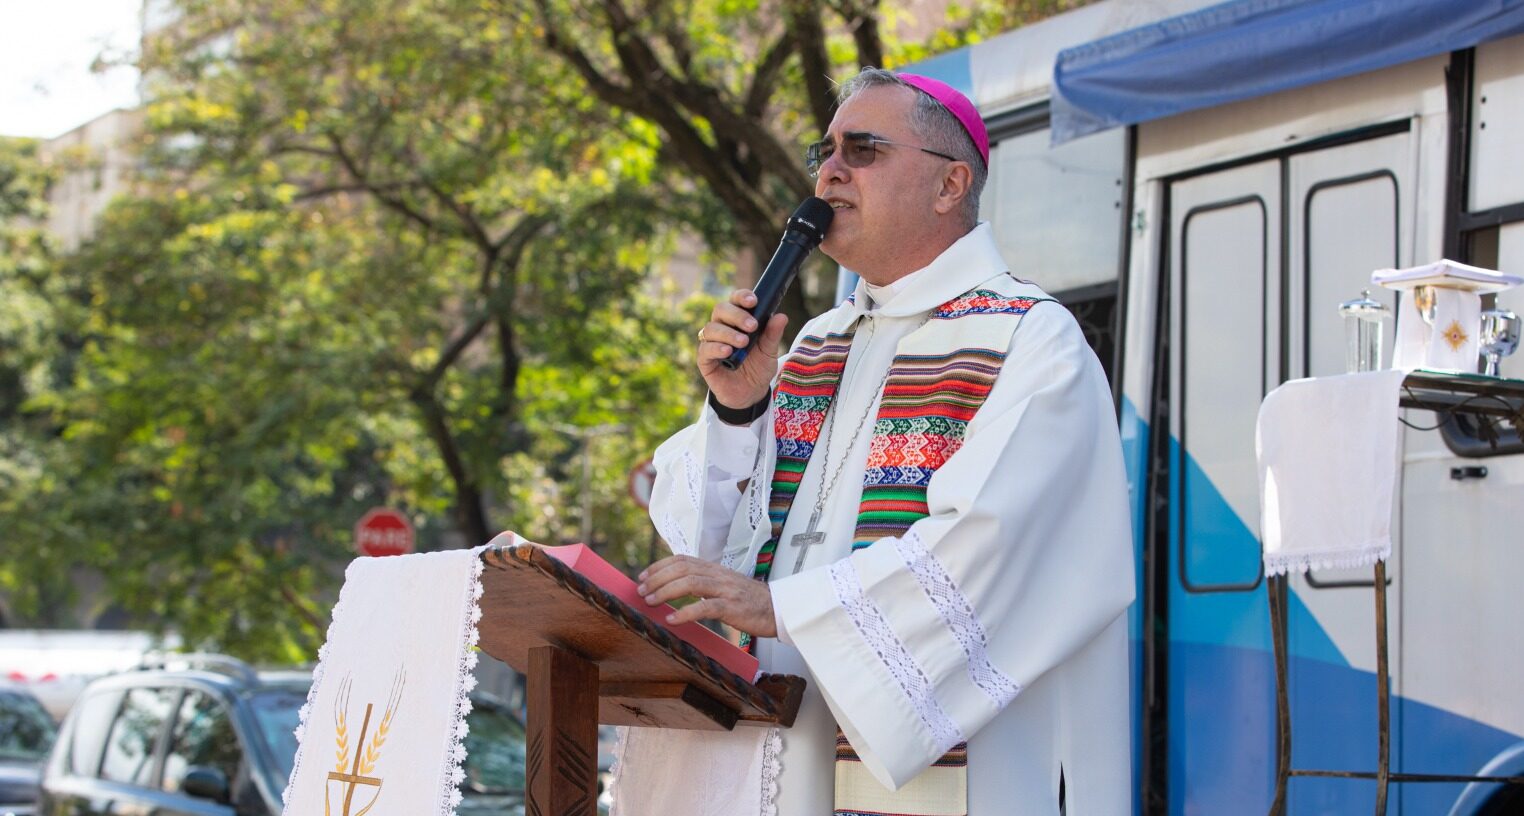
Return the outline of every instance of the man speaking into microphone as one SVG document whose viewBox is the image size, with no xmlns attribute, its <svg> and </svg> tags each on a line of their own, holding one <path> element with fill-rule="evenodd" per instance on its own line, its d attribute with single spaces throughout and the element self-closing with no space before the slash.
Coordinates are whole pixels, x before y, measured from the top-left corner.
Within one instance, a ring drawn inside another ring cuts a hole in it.
<svg viewBox="0 0 1524 816">
<path fill-rule="evenodd" d="M 990 161 L 987 133 L 972 103 L 952 87 L 925 77 L 868 68 L 844 85 L 830 130 L 806 150 L 806 163 L 832 216 L 819 249 L 862 279 L 851 298 L 806 323 L 785 355 L 778 353 L 787 318 L 758 312 L 752 291 L 736 291 L 698 332 L 698 366 L 711 392 L 702 418 L 658 449 L 651 517 L 674 553 L 641 574 L 641 591 L 651 603 L 695 596 L 675 620 L 719 619 L 747 635 L 764 671 L 804 676 L 809 684 L 796 724 L 790 729 L 740 727 L 729 734 L 630 728 L 621 744 L 615 811 L 630 816 L 897 814 L 1004 816 L 1011 814 L 1125 814 L 1132 808 L 1126 611 L 1134 596 L 1131 526 L 1116 418 L 1102 370 L 1068 311 L 1026 278 L 1041 279 L 1042 270 L 1010 270 L 977 207 Z"/>
</svg>

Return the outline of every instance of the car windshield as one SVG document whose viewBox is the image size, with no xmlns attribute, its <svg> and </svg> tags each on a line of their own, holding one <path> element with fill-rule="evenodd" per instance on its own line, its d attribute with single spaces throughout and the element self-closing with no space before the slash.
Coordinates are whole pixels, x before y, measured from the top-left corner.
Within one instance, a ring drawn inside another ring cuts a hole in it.
<svg viewBox="0 0 1524 816">
<path fill-rule="evenodd" d="M 467 793 L 486 794 L 523 793 L 525 786 L 526 734 L 520 722 L 495 705 L 478 703 L 468 717 L 464 788 Z M 276 762 L 280 780 L 289 778 L 298 746 L 294 734 L 299 722 L 299 712 L 306 699 L 305 688 L 293 687 L 262 690 L 250 696 L 249 701 L 263 740 Z"/>
<path fill-rule="evenodd" d="M 14 761 L 37 762 L 45 759 L 56 737 L 56 726 L 50 716 L 31 695 L 13 691 L 2 691 L 0 695 L 0 760 Z"/>
<path fill-rule="evenodd" d="M 300 710 L 306 701 L 306 689 L 293 687 L 289 688 L 272 688 L 256 692 L 250 696 L 249 701 L 263 741 L 276 763 L 279 779 L 283 781 L 289 777 L 293 767 L 297 746 L 295 732 L 298 726 Z"/>
</svg>

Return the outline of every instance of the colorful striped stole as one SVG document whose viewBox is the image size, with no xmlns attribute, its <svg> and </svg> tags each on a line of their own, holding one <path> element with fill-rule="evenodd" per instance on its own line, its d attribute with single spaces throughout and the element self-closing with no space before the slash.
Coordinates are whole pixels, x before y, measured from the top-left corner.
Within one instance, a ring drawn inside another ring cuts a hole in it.
<svg viewBox="0 0 1524 816">
<path fill-rule="evenodd" d="M 754 578 L 767 581 L 784 525 L 841 379 L 854 334 L 852 326 L 846 332 L 804 337 L 789 355 L 780 372 L 774 392 L 774 433 L 777 444 L 777 454 L 769 501 L 770 537 L 759 552 L 754 569 Z"/>
<path fill-rule="evenodd" d="M 887 378 L 873 430 L 852 549 L 861 549 L 884 537 L 901 535 L 916 521 L 928 515 L 926 492 L 933 474 L 962 446 L 968 425 L 991 391 L 1019 321 L 1038 299 L 1008 297 L 990 289 L 975 289 L 936 308 L 926 323 L 901 341 Z M 839 332 L 803 337 L 785 361 L 775 389 L 774 434 L 778 447 L 769 505 L 770 536 L 758 554 L 753 577 L 766 582 L 790 510 L 842 376 L 856 324 Z M 899 791 L 889 793 L 863 766 L 845 736 L 838 733 L 834 816 L 965 816 L 967 796 L 967 744 L 961 742 Z"/>
</svg>

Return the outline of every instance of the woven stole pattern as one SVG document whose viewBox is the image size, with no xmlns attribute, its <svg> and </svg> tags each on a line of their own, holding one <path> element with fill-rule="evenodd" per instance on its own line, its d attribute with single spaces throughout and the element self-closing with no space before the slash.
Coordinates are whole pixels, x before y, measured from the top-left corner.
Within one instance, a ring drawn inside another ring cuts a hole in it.
<svg viewBox="0 0 1524 816">
<path fill-rule="evenodd" d="M 871 441 L 852 549 L 861 549 L 884 537 L 903 534 L 914 522 L 927 515 L 926 491 L 933 473 L 962 446 L 968 424 L 992 389 L 1017 323 L 1037 300 L 1006 297 L 992 290 L 977 289 L 943 304 L 931 313 L 929 322 L 902 341 L 887 378 Z M 767 581 L 787 517 L 844 371 L 855 327 L 849 325 L 843 332 L 804 337 L 785 361 L 774 394 L 774 433 L 778 450 L 769 503 L 770 539 L 760 548 L 753 574 L 757 580 Z M 967 744 L 958 744 L 898 793 L 888 793 L 866 770 L 845 737 L 838 733 L 835 816 L 961 816 L 966 813 Z M 1015 317 L 997 328 L 978 320 L 960 320 L 975 315 Z"/>
<path fill-rule="evenodd" d="M 753 577 L 767 581 L 784 525 L 808 463 L 814 451 L 827 413 L 840 383 L 854 333 L 849 328 L 848 332 L 804 337 L 789 356 L 780 373 L 774 396 L 774 433 L 777 443 L 777 455 L 769 502 L 770 538 L 759 551 Z"/>
</svg>

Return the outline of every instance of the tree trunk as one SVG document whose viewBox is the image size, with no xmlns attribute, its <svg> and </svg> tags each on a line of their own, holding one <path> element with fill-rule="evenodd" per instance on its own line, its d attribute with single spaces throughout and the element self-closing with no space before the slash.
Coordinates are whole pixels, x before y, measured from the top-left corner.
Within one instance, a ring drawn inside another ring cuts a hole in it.
<svg viewBox="0 0 1524 816">
<path fill-rule="evenodd" d="M 451 478 L 455 490 L 454 512 L 459 529 L 466 536 L 469 547 L 485 543 L 491 538 L 492 533 L 480 488 L 463 461 L 458 447 L 449 429 L 444 408 L 432 391 L 419 389 L 411 393 L 411 399 L 421 412 L 426 430 L 437 448 Z"/>
</svg>

